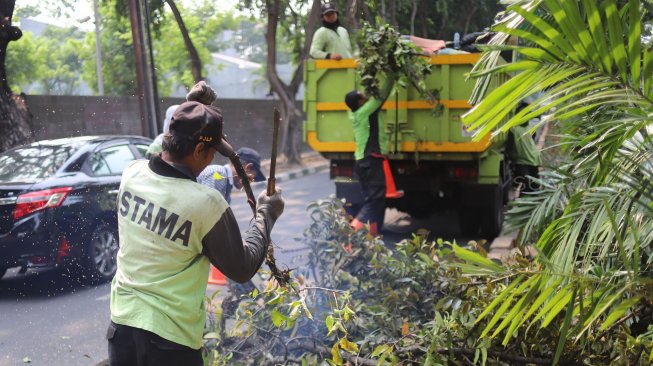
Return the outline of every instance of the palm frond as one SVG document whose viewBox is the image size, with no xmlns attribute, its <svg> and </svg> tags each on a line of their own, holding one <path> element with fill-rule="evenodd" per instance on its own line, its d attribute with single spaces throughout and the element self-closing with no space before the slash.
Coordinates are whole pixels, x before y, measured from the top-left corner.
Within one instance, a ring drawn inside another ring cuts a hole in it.
<svg viewBox="0 0 653 366">
<path fill-rule="evenodd" d="M 653 83 L 653 50 L 642 45 L 642 18 L 644 9 L 640 1 L 543 0 L 512 2 L 501 21 L 492 28 L 497 33 L 470 75 L 479 78 L 471 101 L 476 105 L 462 119 L 479 137 L 489 133 L 498 134 L 546 113 L 542 120 L 559 127 L 562 151 L 569 155 L 567 164 L 542 172 L 540 181 L 543 190 L 518 198 L 509 208 L 507 219 L 509 229 L 522 229 L 522 239 L 536 240 L 538 254 L 535 265 L 512 274 L 512 281 L 478 319 L 487 321 L 481 336 L 497 337 L 502 333 L 506 344 L 519 330 L 528 333 L 532 327 L 542 328 L 560 323 L 560 339 L 553 358 L 558 361 L 567 341 L 584 339 L 589 333 L 606 331 L 641 301 L 653 302 L 653 297 L 640 289 L 649 285 L 643 274 L 651 275 L 653 263 Z M 502 64 L 497 54 L 503 50 L 513 50 L 519 57 L 516 63 Z M 492 77 L 513 75 L 508 81 L 488 92 Z M 512 112 L 520 101 L 528 97 L 535 100 L 517 114 Z M 520 45 L 504 45 L 510 37 L 519 37 Z"/>
</svg>

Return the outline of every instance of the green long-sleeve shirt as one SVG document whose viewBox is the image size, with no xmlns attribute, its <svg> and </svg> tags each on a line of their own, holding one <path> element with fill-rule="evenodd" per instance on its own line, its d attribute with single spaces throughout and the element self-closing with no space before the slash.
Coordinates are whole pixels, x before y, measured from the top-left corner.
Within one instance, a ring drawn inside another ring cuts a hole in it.
<svg viewBox="0 0 653 366">
<path fill-rule="evenodd" d="M 311 43 L 310 56 L 316 59 L 326 59 L 328 54 L 336 53 L 340 54 L 343 58 L 351 58 L 353 57 L 348 31 L 343 27 L 338 27 L 336 32 L 325 27 L 320 27 L 316 32 Z"/>
<path fill-rule="evenodd" d="M 353 112 L 349 111 L 349 116 L 352 122 L 354 131 L 354 137 L 356 145 L 355 156 L 356 161 L 365 158 L 365 150 L 370 137 L 370 117 L 378 110 L 379 110 L 387 98 L 394 84 L 395 79 L 395 75 L 389 75 L 385 82 L 384 86 L 381 93 L 381 100 L 371 96 L 360 108 Z M 387 154 L 389 141 L 386 129 L 384 114 L 379 112 L 378 117 L 378 141 L 381 154 Z"/>
</svg>

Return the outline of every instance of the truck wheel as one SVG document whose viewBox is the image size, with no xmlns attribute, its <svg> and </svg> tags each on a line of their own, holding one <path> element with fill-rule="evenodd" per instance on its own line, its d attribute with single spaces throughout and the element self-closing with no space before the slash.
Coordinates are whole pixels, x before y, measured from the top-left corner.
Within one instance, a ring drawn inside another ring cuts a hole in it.
<svg viewBox="0 0 653 366">
<path fill-rule="evenodd" d="M 460 208 L 458 212 L 459 223 L 460 229 L 462 234 L 466 235 L 475 236 L 479 233 L 480 225 L 480 214 L 481 208 L 476 206 L 466 206 Z"/>
<path fill-rule="evenodd" d="M 407 213 L 412 217 L 418 219 L 423 219 L 427 218 L 435 212 L 435 207 L 437 207 L 437 203 L 432 194 L 422 191 L 410 191 L 406 192 L 405 196 L 399 199 L 396 206 L 399 210 Z M 393 204 L 392 200 L 386 200 L 386 205 Z"/>
<path fill-rule="evenodd" d="M 93 281 L 105 282 L 112 279 L 116 272 L 117 268 L 117 255 L 119 247 L 117 234 L 115 229 L 106 222 L 100 222 L 95 228 L 91 236 L 86 257 L 86 269 L 88 273 Z"/>
<path fill-rule="evenodd" d="M 502 186 L 500 183 L 494 191 L 494 196 L 489 205 L 484 208 L 482 217 L 481 228 L 483 235 L 489 240 L 499 235 L 503 226 L 504 214 L 504 191 Z"/>
</svg>

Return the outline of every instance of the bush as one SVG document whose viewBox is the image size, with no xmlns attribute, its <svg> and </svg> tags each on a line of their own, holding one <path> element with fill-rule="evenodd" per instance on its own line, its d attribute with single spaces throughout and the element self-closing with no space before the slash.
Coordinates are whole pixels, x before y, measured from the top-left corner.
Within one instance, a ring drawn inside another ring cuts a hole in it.
<svg viewBox="0 0 653 366">
<path fill-rule="evenodd" d="M 548 328 L 516 335 L 506 340 L 482 332 L 491 322 L 500 323 L 500 319 L 484 316 L 481 322 L 477 321 L 489 304 L 498 301 L 501 307 L 512 307 L 515 301 L 498 297 L 518 273 L 528 272 L 533 264 L 518 254 L 504 267 L 486 258 L 481 247 L 471 241 L 465 250 L 453 243 L 440 240 L 428 242 L 425 235 L 416 234 L 390 248 L 380 238 L 371 236 L 364 230 L 355 233 L 350 227 L 341 200 L 331 199 L 313 203 L 308 208 L 313 223 L 305 230 L 303 240 L 309 248 L 308 265 L 294 271 L 293 287 L 279 288 L 270 281 L 261 293 L 256 290 L 240 299 L 240 304 L 232 316 L 216 311 L 205 336 L 205 350 L 211 365 L 316 365 L 320 364 L 395 365 L 496 365 L 551 364 L 565 316 L 556 317 Z M 626 327 L 617 327 L 601 334 L 600 339 L 581 345 L 569 344 L 562 356 L 563 364 L 581 364 L 583 360 L 596 364 L 634 361 L 643 343 L 628 335 Z M 487 267 L 487 274 L 482 276 L 465 275 L 463 271 L 472 267 L 477 271 Z M 503 268 L 508 275 L 494 276 L 492 270 Z M 228 317 L 229 330 L 221 326 L 220 317 Z"/>
</svg>

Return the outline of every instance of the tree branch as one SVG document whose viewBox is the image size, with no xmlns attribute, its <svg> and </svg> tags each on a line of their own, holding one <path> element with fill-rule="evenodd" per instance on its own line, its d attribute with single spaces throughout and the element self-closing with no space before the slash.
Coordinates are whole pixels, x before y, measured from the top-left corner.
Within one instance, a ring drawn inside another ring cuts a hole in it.
<svg viewBox="0 0 653 366">
<path fill-rule="evenodd" d="M 189 55 L 191 72 L 196 83 L 203 80 L 202 73 L 202 67 L 200 58 L 198 53 L 189 35 L 188 31 L 182 18 L 178 8 L 173 0 L 166 0 L 166 2 L 169 6 L 174 16 L 179 28 L 186 47 L 187 51 Z"/>
</svg>

